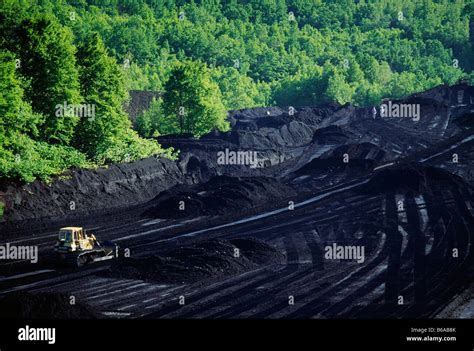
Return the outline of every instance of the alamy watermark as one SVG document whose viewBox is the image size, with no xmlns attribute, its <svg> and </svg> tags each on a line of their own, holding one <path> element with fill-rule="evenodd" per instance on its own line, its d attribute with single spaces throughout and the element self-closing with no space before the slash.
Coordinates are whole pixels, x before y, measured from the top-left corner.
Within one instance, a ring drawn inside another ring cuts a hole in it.
<svg viewBox="0 0 474 351">
<path fill-rule="evenodd" d="M 95 119 L 95 104 L 68 104 L 65 100 L 62 104 L 57 104 L 55 107 L 55 115 L 58 117 L 73 117 L 88 118 L 89 122 Z"/>
<path fill-rule="evenodd" d="M 257 151 L 236 151 L 230 150 L 227 148 L 223 151 L 217 152 L 217 165 L 239 165 L 250 166 L 250 168 L 257 168 L 263 166 L 263 160 L 259 159 Z"/>
<path fill-rule="evenodd" d="M 419 121 L 421 113 L 420 112 L 420 104 L 411 104 L 393 103 L 392 101 L 388 101 L 380 106 L 380 118 L 410 118 L 414 121 Z M 376 117 L 376 110 L 373 108 L 374 118 Z"/>
<path fill-rule="evenodd" d="M 28 260 L 32 263 L 38 263 L 38 246 L 22 246 L 10 245 L 10 243 L 6 243 L 5 245 L 0 245 L 0 260 Z"/>
<path fill-rule="evenodd" d="M 55 328 L 41 328 L 31 327 L 27 325 L 23 328 L 18 328 L 18 341 L 46 341 L 50 344 L 55 344 L 56 337 L 55 339 L 56 332 Z"/>
<path fill-rule="evenodd" d="M 357 245 L 349 246 L 338 245 L 334 243 L 329 246 L 325 246 L 325 259 L 330 260 L 354 260 L 358 263 L 363 263 L 365 260 L 365 246 L 355 246 Z"/>
</svg>

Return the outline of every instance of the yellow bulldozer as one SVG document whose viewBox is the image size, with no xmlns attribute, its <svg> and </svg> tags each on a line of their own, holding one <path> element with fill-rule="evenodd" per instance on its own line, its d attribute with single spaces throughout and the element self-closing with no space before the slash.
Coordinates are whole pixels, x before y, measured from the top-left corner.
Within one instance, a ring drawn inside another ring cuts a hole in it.
<svg viewBox="0 0 474 351">
<path fill-rule="evenodd" d="M 95 262 L 102 261 L 110 259 L 117 258 L 119 254 L 119 248 L 117 244 L 110 242 L 99 243 L 94 234 L 87 234 L 82 227 L 64 227 L 59 230 L 58 240 L 54 248 L 54 250 L 58 255 L 61 260 L 67 263 L 78 267 Z"/>
</svg>

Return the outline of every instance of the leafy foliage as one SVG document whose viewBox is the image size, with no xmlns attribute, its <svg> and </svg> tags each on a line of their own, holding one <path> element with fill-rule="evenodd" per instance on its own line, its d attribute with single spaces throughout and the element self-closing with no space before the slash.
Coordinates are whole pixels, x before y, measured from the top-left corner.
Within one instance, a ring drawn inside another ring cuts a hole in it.
<svg viewBox="0 0 474 351">
<path fill-rule="evenodd" d="M 122 108 L 127 89 L 164 91 L 163 99 L 153 103 L 151 110 L 138 117 L 137 127 L 141 136 L 187 132 L 199 136 L 213 128 L 226 129 L 225 110 L 274 104 L 284 106 L 314 105 L 332 101 L 367 106 L 378 104 L 383 97 L 399 97 L 444 83 L 452 84 L 465 75 L 472 79 L 474 34 L 474 6 L 470 0 L 445 1 L 427 0 L 368 1 L 292 0 L 116 0 L 110 1 L 88 0 L 3 0 L 0 6 L 0 87 L 0 176 L 10 176 L 21 167 L 11 161 L 25 145 L 33 153 L 55 161 L 57 152 L 72 153 L 67 164 L 86 160 L 98 163 L 134 159 L 157 153 L 172 156 L 172 150 L 165 151 L 154 141 L 141 139 L 130 127 Z M 92 122 L 75 116 L 55 116 L 55 106 L 66 101 L 70 104 L 95 104 L 96 117 Z M 31 165 L 31 172 L 20 173 L 23 180 L 53 171 L 35 170 L 38 165 Z M 184 106 L 184 115 L 179 115 L 179 106 Z M 57 169 L 68 166 L 62 163 Z"/>
<path fill-rule="evenodd" d="M 221 95 L 217 84 L 210 79 L 210 74 L 206 67 L 203 63 L 187 61 L 174 68 L 168 81 L 165 86 L 165 92 L 163 96 L 163 121 L 160 125 L 158 131 L 162 134 L 191 134 L 197 137 L 204 135 L 214 128 L 225 132 L 229 127 L 226 118 L 226 110 L 221 100 Z"/>
<path fill-rule="evenodd" d="M 172 158 L 176 156 L 172 149 L 164 150 L 156 141 L 142 139 L 131 127 L 131 123 L 123 109 L 127 96 L 122 70 L 108 53 L 99 34 L 92 35 L 75 47 L 72 31 L 59 23 L 58 19 L 51 13 L 25 12 L 13 2 L 4 2 L 0 10 L 2 32 L 0 41 L 0 177 L 30 182 L 38 178 L 47 179 L 74 166 L 89 167 L 110 162 L 128 162 L 157 154 Z M 93 106 L 92 115 L 83 116 L 83 106 Z"/>
<path fill-rule="evenodd" d="M 153 99 L 151 103 L 150 102 L 150 107 L 138 116 L 136 122 L 136 127 L 139 134 L 146 137 L 156 137 L 160 135 L 159 131 L 160 125 L 162 122 L 163 111 L 162 110 L 162 99 Z"/>
</svg>

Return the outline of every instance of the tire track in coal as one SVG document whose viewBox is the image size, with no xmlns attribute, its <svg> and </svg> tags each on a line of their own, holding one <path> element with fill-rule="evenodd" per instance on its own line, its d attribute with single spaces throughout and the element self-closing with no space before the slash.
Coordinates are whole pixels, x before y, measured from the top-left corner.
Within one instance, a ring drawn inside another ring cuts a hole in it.
<svg viewBox="0 0 474 351">
<path fill-rule="evenodd" d="M 467 257 L 470 255 L 470 251 L 465 251 L 464 258 L 460 257 L 456 259 L 452 258 L 445 260 L 448 262 L 442 270 L 435 272 L 432 279 L 433 281 L 433 285 L 427 295 L 427 300 L 436 306 L 435 304 L 442 305 L 459 291 L 460 286 L 465 285 L 466 281 L 465 279 L 467 270 L 472 264 Z M 456 221 L 455 226 L 457 235 L 459 235 L 465 238 L 469 235 L 469 230 L 462 221 Z M 432 311 L 426 310 L 427 317 Z"/>
<path fill-rule="evenodd" d="M 414 297 L 415 281 L 413 272 L 414 268 L 411 263 L 414 259 L 414 249 L 412 254 L 413 258 L 409 257 L 407 259 L 408 262 L 406 266 L 410 269 L 407 269 L 402 273 L 404 277 L 411 277 L 411 280 L 409 281 L 405 279 L 406 284 L 405 285 L 400 292 L 400 295 L 404 297 L 404 304 L 396 307 L 392 313 L 391 316 L 395 317 L 400 316 L 406 316 L 408 310 L 410 310 L 414 303 L 407 305 L 405 299 L 411 298 L 414 302 Z M 438 239 L 440 244 L 433 248 L 430 256 L 432 257 L 443 256 L 445 247 L 443 244 L 445 241 L 447 244 L 446 236 L 443 234 L 441 238 Z M 428 212 L 429 216 L 436 216 L 436 211 L 434 212 Z M 444 205 L 443 197 L 438 197 L 438 199 L 441 199 L 440 204 Z M 431 205 L 427 206 L 428 211 L 432 210 Z M 429 203 L 430 199 L 431 198 L 427 197 Z M 413 226 L 413 223 L 410 223 L 410 226 Z M 410 235 L 410 239 L 414 236 Z M 446 218 L 443 219 L 446 221 Z"/>
<path fill-rule="evenodd" d="M 322 315 L 327 318 L 335 318 L 339 317 L 339 314 L 352 306 L 356 305 L 355 301 L 360 298 L 368 295 L 379 287 L 385 283 L 386 275 L 386 268 L 383 267 L 379 270 L 384 270 L 381 272 L 376 272 L 376 275 L 367 282 L 345 297 L 334 304 L 321 309 L 317 314 Z M 383 292 L 381 290 L 379 295 L 383 296 Z"/>
<path fill-rule="evenodd" d="M 414 239 L 414 262 L 413 266 L 414 282 L 414 303 L 420 303 L 424 301 L 426 297 L 426 266 L 425 253 L 426 241 L 424 235 L 419 228 L 420 224 L 420 218 L 413 194 L 409 193 L 405 198 L 406 211 L 408 222 L 407 227 L 410 234 Z"/>
<path fill-rule="evenodd" d="M 333 295 L 337 289 L 347 287 L 354 279 L 377 266 L 381 256 L 383 256 L 386 249 L 385 243 L 383 243 L 376 257 L 375 257 L 363 267 L 352 269 L 350 273 L 344 271 L 344 277 L 329 287 L 321 290 L 319 285 L 301 293 L 295 294 L 295 301 L 303 301 L 309 298 L 309 302 L 306 303 L 301 307 L 285 316 L 287 318 L 308 318 L 315 314 L 311 312 L 315 309 L 315 305 L 322 307 L 326 302 L 321 300 L 322 298 L 326 298 Z M 281 302 L 253 316 L 255 318 L 264 318 L 269 316 L 288 307 L 288 303 L 287 301 Z M 310 297 L 315 294 L 319 295 L 315 298 Z"/>
<path fill-rule="evenodd" d="M 267 318 L 285 309 L 289 308 L 294 309 L 294 305 L 289 305 L 288 300 L 288 296 L 293 296 L 295 303 L 298 303 L 302 294 L 295 294 L 295 291 L 301 292 L 302 291 L 307 291 L 308 296 L 314 293 L 319 293 L 328 289 L 332 285 L 334 281 L 340 281 L 349 275 L 354 271 L 354 266 L 343 267 L 334 273 L 333 272 L 316 270 L 313 268 L 311 276 L 307 276 L 303 284 L 292 286 L 286 286 L 276 287 L 280 290 L 274 289 L 275 295 L 279 293 L 280 295 L 286 292 L 286 297 L 282 299 L 276 299 L 273 301 L 268 299 L 256 301 L 254 303 L 260 305 L 261 310 L 249 317 L 255 319 Z M 329 274 L 318 277 L 319 274 L 324 272 Z M 307 288 L 309 284 L 310 288 L 308 290 Z"/>
<path fill-rule="evenodd" d="M 310 250 L 312 257 L 312 262 L 314 267 L 319 270 L 324 270 L 324 256 L 322 244 L 321 239 L 316 229 L 312 229 L 311 231 L 304 231 L 304 236 L 307 244 Z"/>
<path fill-rule="evenodd" d="M 398 297 L 402 288 L 401 272 L 400 268 L 406 261 L 412 250 L 410 249 L 413 242 L 413 236 L 408 233 L 408 242 L 403 253 L 402 250 L 403 237 L 399 229 L 399 212 L 404 210 L 398 210 L 397 206 L 401 196 L 394 193 L 387 193 L 385 199 L 385 215 L 384 226 L 387 233 L 387 241 L 389 249 L 387 268 L 385 274 L 385 290 L 383 294 L 371 299 L 371 303 L 364 307 L 356 305 L 352 308 L 350 308 L 344 312 L 339 310 L 340 315 L 337 317 L 344 318 L 352 318 L 360 315 L 360 313 L 369 310 L 373 316 L 378 316 L 382 310 L 387 312 L 396 308 Z M 403 198 L 403 204 L 407 203 Z"/>
<path fill-rule="evenodd" d="M 285 286 L 292 281 L 297 281 L 306 277 L 311 270 L 310 267 L 302 271 L 292 267 L 288 267 L 280 271 L 279 275 L 263 277 L 265 279 L 254 282 L 243 287 L 234 284 L 233 286 L 234 290 L 227 292 L 218 292 L 216 296 L 208 299 L 206 307 L 202 308 L 202 305 L 195 306 L 191 306 L 191 311 L 186 312 L 184 315 L 180 314 L 176 315 L 180 318 L 205 318 L 206 314 L 213 313 L 213 310 L 219 307 L 226 306 L 226 303 L 230 301 L 240 301 L 240 299 L 248 297 L 253 298 L 260 287 L 273 282 L 279 282 L 277 286 Z M 268 295 L 261 293 L 265 296 L 264 299 L 268 299 Z M 195 310 L 199 308 L 199 312 Z"/>
<path fill-rule="evenodd" d="M 403 289 L 401 290 L 400 295 L 404 297 L 404 304 L 399 306 L 396 310 L 395 316 L 402 316 L 407 314 L 411 310 L 413 306 L 419 306 L 427 300 L 427 292 L 426 279 L 429 274 L 426 269 L 427 266 L 431 271 L 434 263 L 430 261 L 430 257 L 444 256 L 444 248 L 443 244 L 445 236 L 442 237 L 437 239 L 440 244 L 432 248 L 431 254 L 425 257 L 425 247 L 419 247 L 418 255 L 423 257 L 425 270 L 423 278 L 424 282 L 420 291 L 419 278 L 415 274 L 415 257 L 417 254 L 415 250 L 413 250 L 413 257 L 409 262 L 413 261 L 413 267 L 409 266 L 411 269 L 404 272 L 407 277 L 412 276 L 412 282 L 407 282 Z M 406 217 L 409 217 L 408 225 L 410 233 L 413 233 L 413 228 L 417 228 L 419 233 L 419 216 L 413 216 L 414 209 L 412 207 Z M 431 203 L 432 198 L 428 195 L 426 198 L 429 205 L 427 205 L 428 215 L 430 218 L 434 218 L 438 213 L 433 207 Z M 413 203 L 408 202 L 407 208 L 410 206 L 415 207 Z M 413 302 L 407 305 L 406 300 Z M 420 299 L 420 294 L 423 294 L 421 301 Z M 443 199 L 441 196 L 441 201 L 443 203 Z M 418 233 L 415 230 L 415 235 Z M 437 271 L 436 267 L 434 270 Z"/>
<path fill-rule="evenodd" d="M 290 244 L 290 242 L 288 238 L 286 238 L 286 247 L 287 251 L 288 259 L 290 262 L 291 263 L 296 263 L 296 262 L 298 259 L 298 257 L 296 249 L 295 249 L 293 244 Z M 320 252 L 316 253 L 315 252 L 315 246 L 312 246 L 312 253 L 313 257 L 320 257 Z M 277 236 L 281 236 L 281 234 L 277 234 Z M 169 313 L 167 312 L 165 313 L 167 314 Z M 259 284 L 261 284 L 260 281 Z M 164 313 L 160 313 L 163 314 L 165 314 Z"/>
<path fill-rule="evenodd" d="M 456 270 L 456 265 L 452 263 L 449 248 L 452 244 L 451 235 L 448 233 L 457 233 L 452 220 L 453 216 L 447 216 L 452 212 L 446 207 L 451 202 L 447 199 L 443 198 L 442 191 L 435 188 L 433 192 L 436 196 L 427 195 L 427 207 L 429 215 L 431 219 L 438 219 L 440 215 L 445 223 L 446 232 L 440 237 L 438 229 L 437 238 L 438 245 L 434 245 L 432 252 L 426 257 L 427 263 L 427 267 L 431 268 L 429 275 L 432 277 L 430 286 L 425 299 L 432 305 L 424 304 L 399 306 L 396 312 L 391 314 L 392 317 L 403 316 L 413 318 L 423 316 L 427 317 L 438 305 L 443 305 L 443 300 L 439 297 L 446 296 L 446 290 L 445 279 L 438 279 L 439 277 L 448 276 Z M 414 283 L 406 286 L 401 293 L 407 297 L 414 288 Z M 431 306 L 431 311 L 427 308 Z"/>
<path fill-rule="evenodd" d="M 381 250 L 371 261 L 364 266 L 359 268 L 342 281 L 337 283 L 330 288 L 311 300 L 295 311 L 286 316 L 289 318 L 310 318 L 315 315 L 327 305 L 326 299 L 334 295 L 338 291 L 345 288 L 353 282 L 360 279 L 375 268 L 386 259 L 388 252 L 388 247 L 385 241 Z M 302 300 L 310 296 L 312 293 L 311 291 L 308 293 L 304 293 L 298 296 L 298 300 Z"/>
<path fill-rule="evenodd" d="M 261 280 L 250 284 L 228 294 L 219 296 L 214 300 L 191 310 L 183 314 L 179 314 L 179 318 L 190 318 L 196 315 L 202 314 L 217 306 L 222 305 L 229 301 L 240 299 L 246 295 L 255 293 L 255 288 L 273 281 L 278 277 L 269 276 L 271 277 L 265 277 Z M 298 271 L 299 266 L 297 250 L 293 241 L 293 237 L 290 235 L 285 237 L 285 246 L 287 254 L 287 266 L 283 271 L 283 280 L 282 284 L 288 284 L 289 282 L 307 274 L 307 269 L 303 272 L 296 275 L 296 277 L 291 277 L 290 275 Z"/>
<path fill-rule="evenodd" d="M 242 311 L 240 311 L 239 305 L 234 305 L 225 310 L 226 311 L 210 312 L 214 314 L 208 316 L 204 315 L 206 319 L 210 317 L 215 318 L 230 317 L 235 315 L 235 311 L 240 313 L 249 310 L 253 306 L 258 306 L 269 301 L 269 292 L 265 292 L 265 294 L 256 295 L 249 294 L 247 299 L 244 300 L 248 301 L 242 307 Z M 294 284 L 308 281 L 314 287 L 314 281 L 313 276 L 318 274 L 321 272 L 308 267 L 307 269 L 301 272 L 295 277 L 290 280 L 287 279 L 280 281 L 275 285 L 271 285 L 268 289 L 277 293 L 282 291 L 287 288 L 290 284 Z M 326 280 L 340 278 L 347 275 L 346 271 L 335 274 L 323 276 L 321 283 L 326 285 Z M 270 281 L 270 283 L 274 283 L 274 281 Z M 243 301 L 239 301 L 240 305 Z M 285 306 L 288 306 L 286 302 Z"/>
<path fill-rule="evenodd" d="M 386 274 L 385 291 L 385 300 L 387 304 L 396 304 L 400 286 L 399 272 L 401 264 L 401 259 L 402 251 L 401 253 L 403 239 L 402 235 L 398 229 L 398 218 L 396 205 L 395 194 L 391 193 L 386 195 L 386 217 L 385 221 L 389 251 L 388 265 Z"/>
<path fill-rule="evenodd" d="M 465 242 L 466 244 L 466 250 L 463 261 L 458 263 L 459 268 L 458 271 L 465 274 L 461 275 L 459 272 L 455 272 L 454 277 L 451 273 L 452 281 L 451 286 L 441 291 L 446 296 L 444 301 L 450 299 L 462 289 L 466 288 L 467 283 L 464 277 L 467 272 L 472 269 L 474 255 L 473 254 L 473 241 L 474 232 L 473 228 L 474 224 L 473 218 L 467 206 L 466 201 L 470 201 L 470 196 L 468 199 L 460 193 L 457 188 L 451 189 L 455 200 L 455 206 L 458 213 L 462 213 L 462 223 L 458 223 L 462 228 L 461 230 L 457 229 L 455 233 L 464 233 L 466 238 Z M 445 307 L 445 303 L 442 303 L 435 312 L 431 313 L 431 317 L 435 315 L 443 308 Z M 465 194 L 469 194 L 468 190 Z"/>
<path fill-rule="evenodd" d="M 426 258 L 428 267 L 439 266 L 436 261 L 438 257 L 444 256 L 446 239 L 445 233 L 441 230 L 437 224 L 443 212 L 447 213 L 447 210 L 445 206 L 445 202 L 442 196 L 433 196 L 426 192 L 424 195 L 426 203 L 426 208 L 428 212 L 429 224 L 434 232 L 434 237 L 435 237 L 432 250 Z M 414 283 L 408 282 L 400 293 L 403 296 L 413 296 Z M 402 305 L 397 307 L 395 312 L 399 315 L 403 315 L 411 307 Z M 405 273 L 409 276 L 409 271 Z M 447 221 L 445 217 L 443 221 Z"/>
<path fill-rule="evenodd" d="M 389 265 L 387 273 L 387 277 L 385 297 L 385 304 L 382 303 L 383 298 L 379 297 L 373 300 L 373 305 L 365 308 L 357 308 L 340 317 L 347 318 L 354 317 L 356 313 L 366 313 L 365 316 L 370 316 L 373 318 L 393 316 L 401 315 L 401 311 L 408 309 L 397 303 L 397 298 L 399 295 L 406 297 L 413 284 L 404 279 L 402 281 L 402 271 L 397 270 Z M 429 222 L 433 226 L 437 221 L 439 212 L 432 206 L 434 199 L 429 194 L 426 198 L 426 207 L 428 212 Z M 395 196 L 392 202 L 387 197 L 387 220 L 389 223 L 398 221 L 398 216 L 396 216 L 396 210 L 394 206 L 396 198 Z M 406 275 L 411 276 L 411 262 L 412 250 L 406 250 L 402 257 L 402 262 L 407 268 Z M 433 245 L 432 255 L 439 250 L 440 245 Z M 409 226 L 418 225 L 411 222 L 415 219 L 410 215 L 409 222 Z M 389 291 L 390 287 L 396 285 L 397 291 Z M 413 244 L 413 235 L 409 235 L 409 239 Z M 395 279 L 398 284 L 391 282 L 391 279 Z M 439 237 L 436 239 L 438 243 L 442 242 Z M 395 261 L 398 266 L 400 269 L 400 262 Z M 400 286 L 404 281 L 407 286 Z M 395 250 L 399 251 L 397 243 Z M 438 230 L 437 236 L 442 234 Z"/>
<path fill-rule="evenodd" d="M 212 285 L 208 288 L 196 290 L 192 285 L 188 291 L 181 294 L 186 297 L 186 305 L 182 306 L 177 303 L 177 301 L 169 301 L 168 303 L 164 303 L 162 307 L 150 314 L 146 315 L 146 318 L 162 317 L 178 311 L 182 309 L 187 309 L 191 305 L 200 301 L 200 300 L 208 298 L 215 294 L 219 294 L 227 289 L 243 284 L 257 280 L 268 279 L 269 274 L 274 277 L 278 276 L 279 270 L 271 271 L 269 272 L 267 267 L 253 272 L 246 273 L 240 276 L 231 278 L 223 282 L 220 282 Z"/>
<path fill-rule="evenodd" d="M 151 283 L 144 283 L 147 285 L 140 286 L 141 282 L 134 287 L 139 289 L 128 292 L 124 292 L 118 291 L 118 293 L 108 297 L 107 299 L 102 299 L 94 303 L 95 307 L 101 310 L 114 310 L 112 309 L 120 310 L 120 306 L 121 307 L 128 305 L 134 305 L 138 307 L 142 307 L 142 301 L 148 298 L 152 295 L 159 295 L 166 294 L 167 292 L 176 290 L 180 286 L 172 286 L 154 283 L 150 282 Z"/>
<path fill-rule="evenodd" d="M 425 249 L 426 241 L 424 235 L 420 229 L 420 219 L 418 211 L 418 206 L 414 198 L 413 194 L 406 194 L 404 204 L 406 208 L 407 222 L 408 232 L 413 239 L 415 248 L 413 253 L 414 259 L 414 281 L 415 303 L 420 303 L 420 301 L 425 301 L 426 295 L 426 270 Z M 331 307 L 324 313 L 326 317 L 335 317 L 348 306 L 350 302 L 367 294 L 381 284 L 387 277 L 387 272 L 391 269 L 387 266 L 387 271 L 377 276 L 376 279 L 372 279 L 369 284 L 365 285 L 352 294 L 336 304 L 337 305 Z M 389 264 L 394 262 L 390 260 L 390 254 L 394 255 L 396 259 L 400 255 L 401 241 L 400 236 L 396 242 L 391 248 L 389 255 Z M 393 219 L 393 201 L 387 201 L 387 215 L 391 214 Z M 394 305 L 388 306 L 386 302 L 387 309 L 393 309 Z M 394 303 L 393 291 L 391 295 L 392 300 L 390 302 Z M 391 229 L 393 235 L 395 232 L 393 226 Z M 385 284 L 386 290 L 385 296 L 387 294 L 387 284 Z"/>
<path fill-rule="evenodd" d="M 444 262 L 440 269 L 434 269 L 432 274 L 433 278 L 432 286 L 427 296 L 427 300 L 431 302 L 433 307 L 442 306 L 459 290 L 459 284 L 464 281 L 462 273 L 466 271 L 470 266 L 471 262 L 470 258 L 472 254 L 471 246 L 472 240 L 472 219 L 464 201 L 464 197 L 455 189 L 451 189 L 451 195 L 455 199 L 450 212 L 455 214 L 447 231 L 448 235 L 457 237 L 451 242 L 456 245 L 460 254 L 458 258 L 454 258 L 452 254 L 452 250 L 448 249 L 442 261 Z M 425 316 L 429 316 L 433 311 L 425 308 L 421 310 Z M 414 315 L 417 311 L 416 306 L 413 306 L 409 309 L 410 315 Z M 445 279 L 437 279 L 439 277 Z M 463 259 L 460 258 L 463 254 Z"/>
<path fill-rule="evenodd" d="M 241 299 L 235 304 L 224 309 L 219 310 L 211 314 L 205 315 L 205 318 L 232 318 L 237 316 L 254 308 L 261 308 L 262 303 L 267 302 L 272 299 L 272 292 L 280 292 L 291 284 L 292 284 L 311 279 L 312 275 L 315 272 L 309 267 L 300 271 L 294 277 L 286 275 L 283 280 L 274 280 L 278 283 L 270 286 L 260 293 L 256 294 L 249 293 L 245 295 L 243 301 Z M 263 285 L 272 283 L 275 281 L 268 281 Z M 256 286 L 254 290 L 258 289 L 260 286 Z"/>
<path fill-rule="evenodd" d="M 231 318 L 237 316 L 254 308 L 260 307 L 262 303 L 267 302 L 269 295 L 275 295 L 290 284 L 295 284 L 299 282 L 299 280 L 295 280 L 290 282 L 286 281 L 280 283 L 269 287 L 262 296 L 252 296 L 244 302 L 240 302 L 239 304 L 213 314 L 207 317 L 210 318 Z M 304 231 L 305 243 L 309 249 L 311 254 L 313 268 L 316 266 L 319 271 L 322 269 L 323 251 L 313 235 L 307 231 Z M 314 268 L 310 272 L 304 271 L 301 276 L 303 281 L 304 280 L 312 279 L 308 276 L 315 272 Z"/>
</svg>

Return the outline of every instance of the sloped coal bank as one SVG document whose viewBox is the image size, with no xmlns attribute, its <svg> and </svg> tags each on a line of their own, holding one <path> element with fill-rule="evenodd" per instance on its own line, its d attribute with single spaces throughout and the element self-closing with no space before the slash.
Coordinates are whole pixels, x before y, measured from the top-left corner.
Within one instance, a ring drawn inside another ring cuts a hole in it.
<svg viewBox="0 0 474 351">
<path fill-rule="evenodd" d="M 98 318 L 99 314 L 91 307 L 76 301 L 74 305 L 70 305 L 70 297 L 65 294 L 55 293 L 36 293 L 22 292 L 5 296 L 0 301 L 0 318 L 15 319 L 91 319 Z"/>
<path fill-rule="evenodd" d="M 116 164 L 96 169 L 73 169 L 67 172 L 49 185 L 39 180 L 15 190 L 13 185 L 0 183 L 0 193 L 5 191 L 6 207 L 5 218 L 12 221 L 53 216 L 69 216 L 79 213 L 90 213 L 95 214 L 103 209 L 141 203 L 149 200 L 161 192 L 178 184 L 186 181 L 176 163 L 168 159 L 152 157 L 131 163 Z M 72 200 L 75 205 L 73 212 L 70 205 Z"/>
<path fill-rule="evenodd" d="M 349 144 L 340 146 L 326 152 L 319 157 L 312 160 L 303 166 L 294 173 L 298 175 L 308 174 L 338 170 L 339 171 L 358 170 L 367 170 L 372 169 L 377 162 L 383 160 L 386 154 L 386 152 L 375 145 L 370 143 L 361 143 L 359 144 Z M 348 163 L 344 162 L 344 154 L 348 154 Z"/>
<path fill-rule="evenodd" d="M 269 203 L 275 200 L 281 199 L 295 194 L 293 189 L 272 178 L 258 177 L 247 177 L 237 178 L 226 176 L 217 176 L 205 183 L 194 187 L 189 187 L 185 190 L 174 189 L 161 194 L 150 202 L 155 205 L 143 213 L 144 216 L 155 218 L 180 218 L 189 216 L 218 215 L 228 214 L 234 212 L 236 213 L 252 207 Z"/>
<path fill-rule="evenodd" d="M 167 283 L 191 283 L 206 279 L 214 279 L 243 273 L 257 268 L 263 265 L 283 262 L 284 255 L 273 247 L 261 241 L 252 238 L 248 239 L 238 239 L 227 241 L 216 239 L 201 242 L 194 245 L 180 248 L 170 252 L 166 257 L 154 256 L 136 259 L 132 258 L 116 261 L 112 265 L 110 269 L 102 274 L 108 277 L 131 279 L 137 279 Z"/>
<path fill-rule="evenodd" d="M 321 145 L 322 144 L 330 144 L 328 145 L 342 144 L 346 143 L 350 138 L 352 134 L 343 130 L 340 126 L 327 126 L 329 127 L 321 128 L 316 130 L 313 136 L 313 140 L 312 141 L 317 143 Z"/>
<path fill-rule="evenodd" d="M 458 125 L 462 128 L 467 129 L 473 129 L 474 127 L 474 113 L 470 112 L 468 113 L 466 113 L 456 119 L 455 122 Z"/>
<path fill-rule="evenodd" d="M 372 177 L 372 178 L 366 185 L 361 188 L 362 193 L 377 194 L 389 192 L 406 193 L 411 192 L 416 194 L 423 193 L 432 193 L 433 189 L 458 189 L 462 190 L 467 189 L 467 185 L 461 178 L 442 169 L 430 166 L 422 166 L 415 164 L 411 164 L 401 167 L 391 168 L 382 170 Z"/>
</svg>

